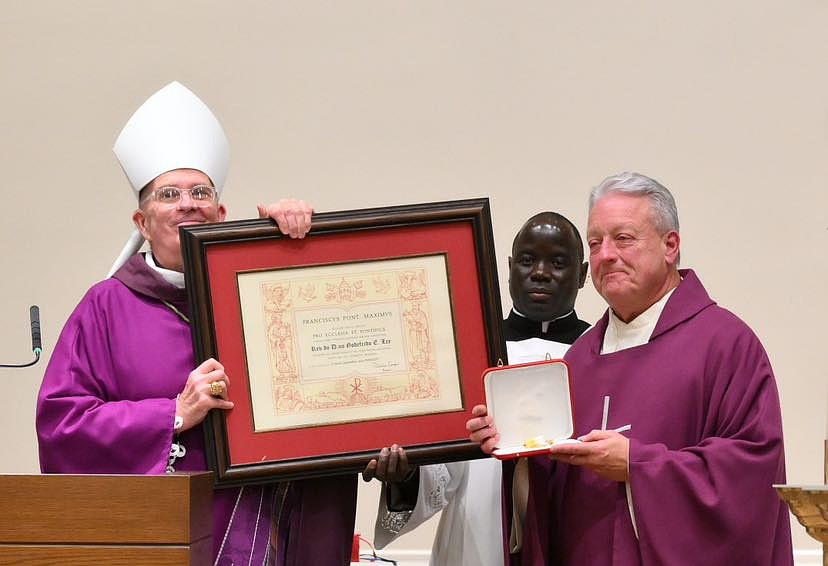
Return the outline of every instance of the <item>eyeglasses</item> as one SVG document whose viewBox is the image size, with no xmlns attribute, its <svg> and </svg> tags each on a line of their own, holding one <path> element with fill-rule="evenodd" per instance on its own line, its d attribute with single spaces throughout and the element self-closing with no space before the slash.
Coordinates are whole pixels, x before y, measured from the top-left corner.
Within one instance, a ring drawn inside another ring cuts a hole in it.
<svg viewBox="0 0 828 566">
<path fill-rule="evenodd" d="M 207 185 L 197 185 L 188 189 L 184 189 L 174 186 L 166 186 L 155 189 L 152 193 L 152 198 L 157 201 L 164 204 L 176 204 L 181 200 L 183 193 L 188 193 L 192 201 L 199 203 L 205 203 L 215 200 L 217 192 L 214 187 Z"/>
</svg>

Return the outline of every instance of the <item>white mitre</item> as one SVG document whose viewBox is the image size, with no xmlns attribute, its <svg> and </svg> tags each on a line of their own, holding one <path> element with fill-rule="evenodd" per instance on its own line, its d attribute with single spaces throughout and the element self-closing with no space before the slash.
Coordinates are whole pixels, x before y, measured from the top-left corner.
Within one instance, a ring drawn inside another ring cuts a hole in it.
<svg viewBox="0 0 828 566">
<path fill-rule="evenodd" d="M 155 93 L 140 106 L 128 121 L 116 140 L 113 150 L 137 197 L 144 187 L 159 175 L 172 170 L 186 168 L 202 171 L 211 179 L 220 197 L 229 167 L 229 143 L 225 133 L 218 120 L 205 103 L 191 91 L 178 82 L 172 82 Z M 134 254 L 139 250 L 144 241 L 137 228 L 108 273 L 108 278 Z"/>
</svg>

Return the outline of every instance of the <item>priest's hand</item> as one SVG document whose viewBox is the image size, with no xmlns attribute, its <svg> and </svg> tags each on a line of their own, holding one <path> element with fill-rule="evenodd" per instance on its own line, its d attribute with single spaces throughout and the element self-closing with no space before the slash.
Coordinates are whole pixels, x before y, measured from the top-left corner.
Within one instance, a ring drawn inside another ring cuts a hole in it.
<svg viewBox="0 0 828 566">
<path fill-rule="evenodd" d="M 480 445 L 481 449 L 484 453 L 491 454 L 497 446 L 500 440 L 500 436 L 495 427 L 493 417 L 489 416 L 485 405 L 478 405 L 472 408 L 473 418 L 467 421 L 466 427 L 470 434 L 469 435 L 470 440 Z"/>
<path fill-rule="evenodd" d="M 214 359 L 210 358 L 201 364 L 190 373 L 184 388 L 176 400 L 176 417 L 181 417 L 183 425 L 175 430 L 181 432 L 194 427 L 201 423 L 211 409 L 233 409 L 233 403 L 227 400 L 227 389 L 229 385 L 229 380 L 222 365 Z"/>
<path fill-rule="evenodd" d="M 379 457 L 370 461 L 362 473 L 363 480 L 368 482 L 375 478 L 384 482 L 400 482 L 404 480 L 414 471 L 415 467 L 408 463 L 407 456 L 403 448 L 395 444 L 390 447 L 383 447 L 380 452 Z"/>
<path fill-rule="evenodd" d="M 313 212 L 313 208 L 310 204 L 303 200 L 293 199 L 282 199 L 278 202 L 267 206 L 260 204 L 257 205 L 258 213 L 260 218 L 272 218 L 277 224 L 280 231 L 284 234 L 288 235 L 292 238 L 303 238 L 311 228 L 311 217 Z"/>
<path fill-rule="evenodd" d="M 579 437 L 580 443 L 553 444 L 549 449 L 550 457 L 560 462 L 582 466 L 591 470 L 600 476 L 611 481 L 625 482 L 629 476 L 629 439 L 618 432 L 611 430 L 593 430 L 589 434 Z"/>
</svg>

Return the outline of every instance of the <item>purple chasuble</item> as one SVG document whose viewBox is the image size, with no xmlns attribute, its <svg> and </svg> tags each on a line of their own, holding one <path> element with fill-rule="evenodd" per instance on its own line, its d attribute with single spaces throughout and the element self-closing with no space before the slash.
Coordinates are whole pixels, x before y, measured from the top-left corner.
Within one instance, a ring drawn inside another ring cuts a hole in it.
<svg viewBox="0 0 828 566">
<path fill-rule="evenodd" d="M 530 459 L 530 494 L 523 565 L 730 565 L 739 564 L 783 566 L 793 564 L 789 512 L 771 485 L 786 482 L 781 414 L 776 384 L 768 358 L 756 335 L 735 315 L 715 305 L 692 270 L 681 271 L 683 279 L 667 303 L 647 344 L 604 355 L 600 355 L 608 315 L 574 344 L 565 357 L 571 370 L 576 437 L 601 428 L 604 396 L 610 396 L 607 429 L 630 424 L 629 480 L 638 537 L 631 519 L 624 483 L 608 481 L 585 469 L 539 457 Z"/>
<path fill-rule="evenodd" d="M 41 468 L 44 473 L 88 473 L 165 474 L 174 434 L 175 397 L 182 389 L 191 371 L 196 367 L 190 324 L 181 316 L 189 313 L 186 290 L 171 285 L 147 265 L 141 254 L 133 256 L 114 276 L 91 287 L 65 325 L 48 364 L 38 398 L 36 424 Z M 214 556 L 218 565 L 276 564 L 282 566 L 298 564 L 309 555 L 319 558 L 314 564 L 337 566 L 348 563 L 356 508 L 356 475 L 344 477 L 315 479 L 273 486 L 252 486 L 216 490 L 214 497 Z M 177 471 L 207 470 L 202 426 L 197 426 L 179 435 L 178 441 L 186 447 L 186 455 L 173 464 Z M 290 537 L 273 527 L 275 513 L 292 514 Z M 291 508 L 275 505 L 281 485 Z"/>
</svg>

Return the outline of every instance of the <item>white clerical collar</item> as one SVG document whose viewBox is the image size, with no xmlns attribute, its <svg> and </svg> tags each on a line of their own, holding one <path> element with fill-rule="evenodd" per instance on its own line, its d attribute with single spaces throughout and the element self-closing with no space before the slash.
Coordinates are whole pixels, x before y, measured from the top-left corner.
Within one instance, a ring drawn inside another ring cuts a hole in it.
<svg viewBox="0 0 828 566">
<path fill-rule="evenodd" d="M 667 301 L 677 287 L 674 287 L 659 300 L 629 323 L 625 323 L 609 308 L 609 319 L 602 346 L 601 354 L 606 354 L 642 345 L 648 343 Z"/>
<path fill-rule="evenodd" d="M 574 309 L 563 315 L 548 321 L 541 321 L 541 331 L 545 333 L 547 330 L 550 323 L 557 320 L 564 319 L 574 313 Z M 513 306 L 512 311 L 519 316 L 523 318 L 528 318 L 518 311 Z"/>
<path fill-rule="evenodd" d="M 185 288 L 185 279 L 183 273 L 160 267 L 155 263 L 153 256 L 151 252 L 145 252 L 145 259 L 148 266 L 159 274 L 165 280 L 169 283 L 179 288 Z"/>
</svg>

